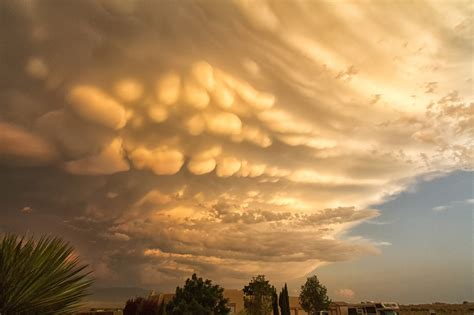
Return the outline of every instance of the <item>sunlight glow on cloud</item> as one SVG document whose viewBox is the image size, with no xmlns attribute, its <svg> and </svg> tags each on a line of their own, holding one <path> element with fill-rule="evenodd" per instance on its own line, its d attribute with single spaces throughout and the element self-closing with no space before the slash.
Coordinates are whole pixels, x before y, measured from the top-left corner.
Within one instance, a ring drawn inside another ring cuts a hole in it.
<svg viewBox="0 0 474 315">
<path fill-rule="evenodd" d="M 91 156 L 83 159 L 66 162 L 64 166 L 65 170 L 73 174 L 93 175 L 112 174 L 129 170 L 129 163 L 123 158 L 122 139 L 116 138 L 96 156 Z"/>
<path fill-rule="evenodd" d="M 169 72 L 171 73 L 164 74 L 162 78 L 158 81 L 157 86 L 156 94 L 159 101 L 166 105 L 170 105 L 174 104 L 178 100 L 180 92 L 181 87 L 180 78 L 178 74 L 173 72 Z"/>
<path fill-rule="evenodd" d="M 184 162 L 183 158 L 183 154 L 179 151 L 175 149 L 164 146 L 165 147 L 158 147 L 152 150 L 149 150 L 143 147 L 139 148 L 135 150 L 131 153 L 130 157 L 134 164 L 136 168 L 141 169 L 149 169 L 158 175 L 171 175 L 177 173 L 181 168 Z"/>
</svg>

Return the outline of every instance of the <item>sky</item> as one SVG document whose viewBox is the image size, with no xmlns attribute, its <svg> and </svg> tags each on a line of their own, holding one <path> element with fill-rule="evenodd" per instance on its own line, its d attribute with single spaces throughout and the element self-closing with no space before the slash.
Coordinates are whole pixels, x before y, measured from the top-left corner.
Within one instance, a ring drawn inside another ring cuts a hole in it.
<svg viewBox="0 0 474 315">
<path fill-rule="evenodd" d="M 402 193 L 382 204 L 376 205 L 382 213 L 378 218 L 364 222 L 348 232 L 346 237 L 362 237 L 376 240 L 383 246 L 381 255 L 364 257 L 351 261 L 324 266 L 314 271 L 328 287 L 329 294 L 340 299 L 352 301 L 380 300 L 385 301 L 395 300 L 413 304 L 438 302 L 459 303 L 463 301 L 472 301 L 474 296 L 473 247 L 473 219 L 472 215 L 474 206 L 473 191 L 474 172 L 454 172 L 446 176 L 428 181 L 421 181 L 410 190 Z M 293 287 L 297 290 L 300 280 L 294 283 Z"/>
<path fill-rule="evenodd" d="M 408 302 L 472 300 L 472 223 L 474 136 L 473 66 L 472 61 L 474 4 L 469 1 L 182 1 L 91 1 L 0 1 L 0 127 L 0 233 L 12 232 L 36 236 L 47 234 L 60 236 L 74 244 L 77 254 L 90 265 L 99 286 L 155 288 L 167 292 L 195 272 L 229 288 L 240 288 L 256 274 L 265 274 L 274 284 L 298 283 L 315 271 L 327 285 L 335 300 L 380 298 Z"/>
</svg>

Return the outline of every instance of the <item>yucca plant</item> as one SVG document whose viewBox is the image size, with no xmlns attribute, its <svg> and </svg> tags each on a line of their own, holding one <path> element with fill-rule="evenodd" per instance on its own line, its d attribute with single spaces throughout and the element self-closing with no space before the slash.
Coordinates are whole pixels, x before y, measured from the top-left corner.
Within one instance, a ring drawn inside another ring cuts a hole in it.
<svg viewBox="0 0 474 315">
<path fill-rule="evenodd" d="M 0 315 L 19 314 L 27 315 L 34 314 L 62 314 L 71 312 L 77 309 L 82 298 L 88 295 L 87 291 L 91 285 L 93 280 L 89 278 L 90 272 L 86 271 L 87 265 L 80 264 L 79 259 L 73 255 L 73 246 L 59 238 L 43 236 L 37 242 L 31 238 L 20 237 L 12 235 L 4 235 L 0 243 Z"/>
</svg>

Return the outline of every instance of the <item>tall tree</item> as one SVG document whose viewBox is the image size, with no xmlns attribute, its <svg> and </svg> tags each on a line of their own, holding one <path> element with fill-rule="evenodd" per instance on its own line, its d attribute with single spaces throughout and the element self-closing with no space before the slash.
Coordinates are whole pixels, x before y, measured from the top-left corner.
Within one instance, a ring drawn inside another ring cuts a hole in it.
<svg viewBox="0 0 474 315">
<path fill-rule="evenodd" d="M 87 291 L 93 282 L 88 277 L 91 272 L 86 272 L 87 265 L 80 264 L 79 258 L 75 256 L 73 247 L 68 243 L 58 238 L 42 237 L 36 241 L 31 238 L 27 239 L 12 235 L 4 235 L 0 243 L 0 314 L 54 314 L 71 312 L 77 309 L 82 298 L 88 295 Z"/>
<path fill-rule="evenodd" d="M 327 295 L 327 290 L 325 286 L 321 284 L 319 280 L 316 275 L 308 278 L 305 284 L 301 286 L 301 291 L 299 297 L 301 306 L 308 314 L 313 315 L 317 315 L 320 311 L 327 310 L 331 301 Z"/>
<path fill-rule="evenodd" d="M 272 303 L 273 315 L 280 315 L 278 307 L 278 296 L 275 288 L 273 286 L 272 299 Z"/>
<path fill-rule="evenodd" d="M 273 308 L 273 295 L 275 288 L 270 285 L 269 281 L 265 280 L 265 275 L 258 275 L 257 277 L 253 277 L 249 284 L 243 288 L 244 296 L 244 306 L 247 314 L 252 315 L 268 315 L 272 314 Z"/>
<path fill-rule="evenodd" d="M 286 282 L 280 293 L 279 298 L 279 304 L 281 312 L 281 315 L 291 315 L 290 310 L 289 297 L 288 292 L 287 285 Z"/>
<path fill-rule="evenodd" d="M 193 274 L 191 279 L 187 279 L 183 288 L 177 287 L 175 295 L 171 301 L 166 306 L 166 314 L 171 315 L 181 315 L 185 314 L 202 315 L 226 315 L 230 313 L 230 308 L 227 307 L 228 299 L 224 298 L 223 293 L 223 288 L 217 285 L 212 285 L 212 280 L 204 280 Z"/>
</svg>

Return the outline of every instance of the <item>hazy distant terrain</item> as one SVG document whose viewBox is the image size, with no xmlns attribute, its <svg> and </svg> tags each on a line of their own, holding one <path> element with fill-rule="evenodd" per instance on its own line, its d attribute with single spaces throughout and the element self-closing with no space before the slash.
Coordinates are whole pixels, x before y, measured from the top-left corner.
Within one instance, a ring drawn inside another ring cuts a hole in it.
<svg viewBox="0 0 474 315">
<path fill-rule="evenodd" d="M 87 298 L 84 303 L 86 307 L 123 307 L 127 299 L 138 296 L 147 296 L 151 290 L 141 288 L 131 287 L 111 287 L 109 288 L 93 288 L 92 295 Z"/>
</svg>

